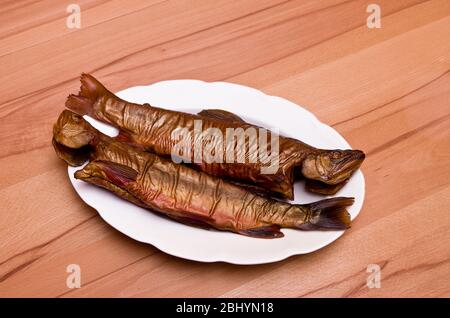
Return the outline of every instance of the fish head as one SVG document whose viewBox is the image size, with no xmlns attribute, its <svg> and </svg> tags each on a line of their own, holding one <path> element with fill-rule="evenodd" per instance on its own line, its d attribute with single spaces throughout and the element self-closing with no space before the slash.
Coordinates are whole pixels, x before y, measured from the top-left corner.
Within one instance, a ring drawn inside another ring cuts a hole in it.
<svg viewBox="0 0 450 318">
<path fill-rule="evenodd" d="M 302 173 L 305 178 L 320 181 L 327 184 L 337 184 L 345 181 L 360 167 L 365 157 L 364 151 L 356 150 L 324 150 L 326 151 L 321 151 L 315 154 L 308 155 L 304 160 L 302 166 Z"/>
<path fill-rule="evenodd" d="M 75 113 L 68 110 L 64 110 L 59 117 L 53 128 L 53 137 L 55 141 L 59 144 L 70 148 L 77 149 L 88 145 L 95 139 L 96 135 L 95 129 L 81 116 Z"/>
<path fill-rule="evenodd" d="M 97 139 L 96 138 L 97 134 L 94 128 L 80 116 L 68 110 L 64 110 L 59 117 L 53 128 L 53 136 L 52 143 L 56 153 L 61 159 L 71 166 L 80 166 L 89 158 L 92 151 L 92 146 Z"/>
</svg>

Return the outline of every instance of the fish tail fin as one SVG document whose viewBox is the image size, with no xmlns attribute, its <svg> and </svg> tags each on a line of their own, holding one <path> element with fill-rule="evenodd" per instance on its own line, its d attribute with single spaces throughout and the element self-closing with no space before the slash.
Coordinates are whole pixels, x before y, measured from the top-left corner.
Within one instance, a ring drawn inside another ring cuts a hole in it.
<svg viewBox="0 0 450 318">
<path fill-rule="evenodd" d="M 72 111 L 80 115 L 87 115 L 92 116 L 93 110 L 93 103 L 91 99 L 77 95 L 72 94 L 68 96 L 66 101 L 65 106 Z"/>
<path fill-rule="evenodd" d="M 80 80 L 81 84 L 79 93 L 76 95 L 72 94 L 68 96 L 65 106 L 69 109 L 81 115 L 92 115 L 93 111 L 93 107 L 98 98 L 110 92 L 96 79 L 90 74 L 82 73 Z"/>
<path fill-rule="evenodd" d="M 98 136 L 98 132 L 86 121 L 80 116 L 68 110 L 64 110 L 60 115 L 53 127 L 53 138 L 52 143 L 58 156 L 72 166 L 78 166 L 84 163 L 89 157 L 92 150 L 91 145 L 94 143 Z"/>
<path fill-rule="evenodd" d="M 339 197 L 327 199 L 301 206 L 310 210 L 311 214 L 308 222 L 300 225 L 298 229 L 307 230 L 315 230 L 319 229 L 324 230 L 343 230 L 349 228 L 351 225 L 351 218 L 346 208 L 354 203 L 354 198 Z"/>
</svg>

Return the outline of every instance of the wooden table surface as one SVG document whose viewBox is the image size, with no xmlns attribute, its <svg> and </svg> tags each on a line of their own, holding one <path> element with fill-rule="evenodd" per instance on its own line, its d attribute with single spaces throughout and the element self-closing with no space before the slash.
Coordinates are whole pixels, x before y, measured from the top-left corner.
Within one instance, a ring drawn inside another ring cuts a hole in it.
<svg viewBox="0 0 450 318">
<path fill-rule="evenodd" d="M 83 296 L 144 297 L 150 296 L 277 297 L 450 296 L 450 72 L 450 0 L 304 1 L 264 0 L 253 1 L 203 0 L 180 1 L 146 0 L 127 1 L 83 0 L 57 1 L 1 0 L 0 8 L 0 296 L 78 297 Z M 247 85 L 303 105 L 342 134 L 353 147 L 364 149 L 368 156 L 362 168 L 366 178 L 366 199 L 360 215 L 345 235 L 329 246 L 311 254 L 293 257 L 277 263 L 255 266 L 238 266 L 222 263 L 207 264 L 184 260 L 164 254 L 152 246 L 136 242 L 110 227 L 76 195 L 69 181 L 65 164 L 56 157 L 50 143 L 52 125 L 63 108 L 66 95 L 79 89 L 78 77 L 82 71 L 93 73 L 113 90 L 170 79 L 190 78 L 208 81 L 227 81 Z M 66 284 L 68 264 L 79 264 L 81 269 L 81 289 L 69 289 Z M 381 28 L 368 28 L 366 7 L 372 2 L 381 5 Z M 67 27 L 67 6 L 73 2 L 81 6 L 81 29 Z M 367 288 L 368 264 L 378 264 L 381 269 L 381 288 Z"/>
</svg>

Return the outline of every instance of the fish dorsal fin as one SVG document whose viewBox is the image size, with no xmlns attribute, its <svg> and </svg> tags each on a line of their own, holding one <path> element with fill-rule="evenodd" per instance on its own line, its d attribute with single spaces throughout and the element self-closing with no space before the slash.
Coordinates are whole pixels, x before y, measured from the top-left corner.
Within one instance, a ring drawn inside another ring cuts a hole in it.
<svg viewBox="0 0 450 318">
<path fill-rule="evenodd" d="M 216 109 L 207 109 L 199 112 L 198 115 L 205 117 L 211 118 L 212 119 L 216 119 L 225 121 L 229 121 L 242 123 L 246 123 L 245 121 L 238 116 L 230 112 L 224 110 Z"/>
</svg>

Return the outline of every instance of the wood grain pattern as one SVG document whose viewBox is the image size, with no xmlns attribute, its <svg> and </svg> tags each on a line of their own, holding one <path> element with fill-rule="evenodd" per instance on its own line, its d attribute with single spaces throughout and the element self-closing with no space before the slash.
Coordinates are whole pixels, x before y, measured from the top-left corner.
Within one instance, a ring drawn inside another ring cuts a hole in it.
<svg viewBox="0 0 450 318">
<path fill-rule="evenodd" d="M 450 220 L 448 213 L 450 202 L 450 2 L 446 0 L 376 0 L 382 11 L 382 29 L 366 28 L 367 5 L 374 1 L 346 0 L 176 1 L 153 0 L 116 1 L 76 0 L 81 7 L 81 29 L 66 28 L 66 6 L 74 1 L 3 1 L 0 5 L 0 189 L 0 296 L 80 297 L 84 296 L 143 297 L 153 296 L 272 297 L 370 297 L 403 296 L 450 297 Z M 256 266 L 236 266 L 220 263 L 206 264 L 182 260 L 165 254 L 151 246 L 133 241 L 110 227 L 77 197 L 68 180 L 65 165 L 56 158 L 50 145 L 51 127 L 61 110 L 67 94 L 78 90 L 80 71 L 92 72 L 114 90 L 166 79 L 195 78 L 210 81 L 223 80 L 251 86 L 289 99 L 312 110 L 322 121 L 333 126 L 356 148 L 363 148 L 369 154 L 362 168 L 366 178 L 367 195 L 363 210 L 351 229 L 336 242 L 312 254 L 292 257 L 279 263 Z M 66 285 L 66 266 L 73 263 L 82 267 L 82 289 L 68 289 Z M 382 267 L 381 289 L 368 289 L 366 266 L 373 263 Z"/>
</svg>

